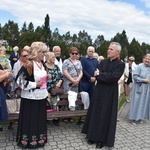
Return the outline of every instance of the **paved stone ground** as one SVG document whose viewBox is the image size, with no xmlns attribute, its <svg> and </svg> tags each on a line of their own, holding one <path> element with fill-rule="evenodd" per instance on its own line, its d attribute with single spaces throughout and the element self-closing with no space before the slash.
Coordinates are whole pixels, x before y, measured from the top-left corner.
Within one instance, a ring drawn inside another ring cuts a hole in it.
<svg viewBox="0 0 150 150">
<path fill-rule="evenodd" d="M 114 149 L 113 147 L 112 150 L 150 150 L 150 121 L 147 121 L 142 124 L 140 124 L 140 123 L 135 126 L 130 123 L 128 119 L 128 117 L 129 103 L 126 103 L 123 108 L 118 114 L 118 117 L 120 120 L 117 125 L 116 138 Z M 78 125 L 75 123 L 70 123 L 66 124 L 62 122 L 61 122 L 59 127 L 55 126 L 51 123 L 52 124 L 48 124 L 48 142 L 45 146 L 44 148 L 40 148 L 38 149 L 45 150 L 96 150 L 95 145 L 88 145 L 86 139 L 85 140 L 85 135 L 81 134 L 82 125 Z M 17 146 L 15 141 L 9 141 L 9 131 L 7 130 L 7 126 L 4 126 L 4 131 L 0 133 L 0 150 L 20 150 L 21 148 Z M 14 127 L 14 138 L 16 134 L 16 132 L 17 124 L 16 124 L 12 127 Z M 109 149 L 105 147 L 101 150 L 106 150 Z"/>
</svg>

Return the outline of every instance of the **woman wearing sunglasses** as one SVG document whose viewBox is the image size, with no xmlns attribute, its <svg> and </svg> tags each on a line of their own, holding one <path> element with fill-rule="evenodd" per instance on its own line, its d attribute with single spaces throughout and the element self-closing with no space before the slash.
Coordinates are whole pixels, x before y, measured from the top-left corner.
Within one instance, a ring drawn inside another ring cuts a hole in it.
<svg viewBox="0 0 150 150">
<path fill-rule="evenodd" d="M 62 68 L 63 73 L 64 77 L 63 87 L 64 89 L 64 93 L 68 94 L 69 91 L 72 91 L 78 93 L 78 86 L 83 74 L 82 70 L 82 66 L 80 61 L 77 58 L 78 53 L 79 55 L 79 50 L 75 47 L 71 47 L 69 51 L 69 53 L 70 57 L 68 59 L 64 60 L 64 62 Z M 65 118 L 64 122 L 68 122 Z M 70 121 L 71 122 L 73 122 L 72 118 Z"/>
<path fill-rule="evenodd" d="M 29 55 L 27 50 L 23 49 L 24 50 L 21 50 L 20 54 L 20 58 L 19 59 L 14 65 L 13 71 L 13 75 L 14 81 L 21 67 L 25 65 L 28 61 L 28 57 Z M 12 91 L 16 91 L 14 90 L 18 87 L 16 83 L 14 82 L 13 86 Z"/>
</svg>

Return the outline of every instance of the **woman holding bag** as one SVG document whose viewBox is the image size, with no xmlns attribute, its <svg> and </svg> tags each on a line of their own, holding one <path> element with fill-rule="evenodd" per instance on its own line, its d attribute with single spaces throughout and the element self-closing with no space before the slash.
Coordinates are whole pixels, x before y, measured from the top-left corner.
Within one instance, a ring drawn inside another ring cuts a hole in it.
<svg viewBox="0 0 150 150">
<path fill-rule="evenodd" d="M 70 57 L 69 59 L 64 60 L 64 62 L 62 68 L 63 73 L 64 77 L 63 87 L 64 89 L 64 93 L 68 94 L 68 92 L 72 94 L 73 95 L 78 94 L 79 88 L 78 90 L 79 84 L 83 74 L 82 70 L 82 66 L 80 61 L 78 60 L 77 59 L 77 55 L 79 54 L 79 50 L 75 47 L 71 47 L 69 51 Z M 64 119 L 64 122 L 68 122 L 68 120 L 71 122 L 73 122 L 73 120 L 71 119 L 67 119 L 68 118 Z M 70 108 L 71 110 L 71 105 Z M 73 107 L 75 107 L 74 105 Z"/>
<path fill-rule="evenodd" d="M 59 97 L 56 93 L 56 96 L 55 94 L 53 95 L 52 93 L 52 89 L 56 89 L 61 88 L 63 80 L 63 76 L 58 66 L 59 65 L 56 65 L 54 64 L 55 60 L 55 54 L 53 52 L 49 52 L 46 54 L 46 58 L 45 56 L 46 60 L 45 67 L 47 72 L 51 77 L 51 78 L 47 80 L 47 89 L 49 94 L 49 98 L 50 106 L 54 108 L 58 107 L 57 106 L 57 102 L 59 101 Z M 59 120 L 58 118 L 54 118 L 53 121 L 54 125 L 58 126 L 59 124 Z"/>
</svg>

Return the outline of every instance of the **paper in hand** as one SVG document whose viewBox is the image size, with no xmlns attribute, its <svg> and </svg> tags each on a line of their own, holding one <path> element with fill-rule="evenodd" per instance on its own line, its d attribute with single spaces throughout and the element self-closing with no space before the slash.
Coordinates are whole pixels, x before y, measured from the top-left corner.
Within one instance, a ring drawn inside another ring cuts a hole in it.
<svg viewBox="0 0 150 150">
<path fill-rule="evenodd" d="M 41 89 L 45 89 L 47 86 L 47 82 L 46 77 L 42 77 L 41 79 L 40 77 L 40 81 L 44 83 L 43 84 L 40 88 Z"/>
</svg>

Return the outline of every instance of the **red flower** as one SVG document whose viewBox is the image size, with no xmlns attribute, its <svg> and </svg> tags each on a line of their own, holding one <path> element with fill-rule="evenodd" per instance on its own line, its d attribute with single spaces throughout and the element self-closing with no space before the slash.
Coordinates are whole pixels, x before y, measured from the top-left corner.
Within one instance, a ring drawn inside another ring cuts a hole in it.
<svg viewBox="0 0 150 150">
<path fill-rule="evenodd" d="M 33 144 L 33 145 L 37 145 L 37 143 L 34 139 Z"/>
<path fill-rule="evenodd" d="M 44 140 L 42 139 L 39 141 L 42 143 L 44 143 Z"/>
<path fill-rule="evenodd" d="M 44 140 L 46 140 L 46 137 L 43 137 Z"/>
<path fill-rule="evenodd" d="M 22 143 L 24 144 L 22 145 L 27 145 L 27 141 L 25 140 L 24 139 Z"/>
</svg>

